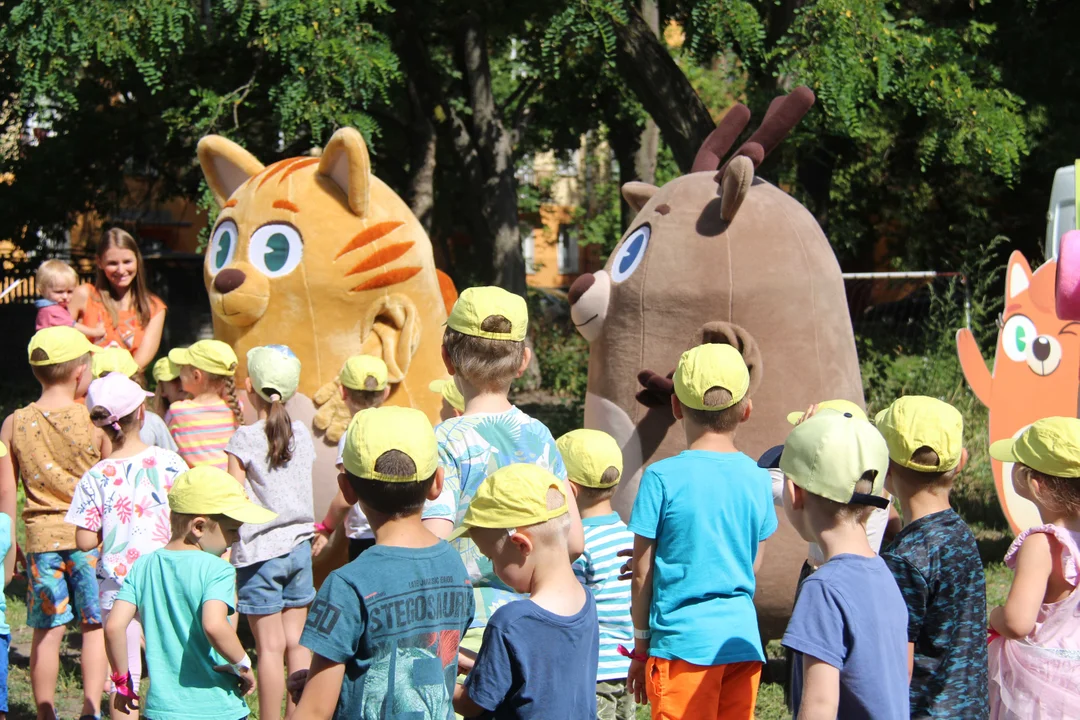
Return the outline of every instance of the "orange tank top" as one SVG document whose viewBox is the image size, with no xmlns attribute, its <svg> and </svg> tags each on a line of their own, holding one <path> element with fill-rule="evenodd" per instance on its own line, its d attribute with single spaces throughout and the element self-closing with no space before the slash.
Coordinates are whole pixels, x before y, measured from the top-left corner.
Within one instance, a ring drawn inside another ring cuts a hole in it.
<svg viewBox="0 0 1080 720">
<path fill-rule="evenodd" d="M 76 404 L 57 410 L 45 411 L 32 404 L 14 412 L 12 451 L 18 463 L 26 498 L 23 514 L 26 531 L 25 551 L 29 553 L 51 552 L 76 549 L 75 526 L 64 522 L 77 482 L 101 457 L 94 440 L 94 429 L 86 406 Z"/>
<path fill-rule="evenodd" d="M 90 285 L 90 294 L 80 319 L 83 324 L 93 328 L 103 322 L 106 334 L 94 342 L 104 348 L 115 344 L 133 353 L 140 347 L 146 329 L 141 325 L 135 308 L 117 311 L 117 324 L 113 324 L 111 316 L 102 302 L 100 293 L 96 287 Z M 151 295 L 151 318 L 167 309 L 165 305 L 156 295 Z"/>
</svg>

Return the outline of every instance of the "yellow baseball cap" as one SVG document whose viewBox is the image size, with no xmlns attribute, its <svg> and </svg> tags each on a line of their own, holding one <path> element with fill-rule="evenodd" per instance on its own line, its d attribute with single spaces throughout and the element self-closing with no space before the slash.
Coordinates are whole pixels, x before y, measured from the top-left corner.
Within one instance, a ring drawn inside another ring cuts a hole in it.
<svg viewBox="0 0 1080 720">
<path fill-rule="evenodd" d="M 746 396 L 750 380 L 748 368 L 740 352 L 729 344 L 705 344 L 690 349 L 682 354 L 674 375 L 674 389 L 680 403 L 689 408 L 706 411 L 717 411 L 726 409 L 739 403 Z M 705 406 L 704 395 L 713 387 L 720 387 L 730 392 L 732 400 L 721 406 Z"/>
<path fill-rule="evenodd" d="M 868 422 L 868 418 L 864 410 L 858 405 L 851 401 L 843 399 L 834 399 L 820 402 L 816 404 L 817 410 L 832 410 Z M 787 421 L 793 425 L 797 424 L 805 416 L 805 411 L 797 411 L 787 414 Z"/>
<path fill-rule="evenodd" d="M 177 477 L 167 497 L 171 512 L 193 515 L 225 515 L 242 523 L 261 524 L 273 520 L 278 514 L 249 501 L 242 487 L 229 473 L 213 466 L 204 465 L 190 469 Z"/>
<path fill-rule="evenodd" d="M 156 382 L 166 382 L 174 380 L 179 377 L 179 367 L 167 357 L 163 357 L 156 361 L 153 366 L 152 373 L 153 377 Z"/>
<path fill-rule="evenodd" d="M 0 442 L 0 458 L 7 456 L 8 452 L 7 446 L 2 442 Z"/>
<path fill-rule="evenodd" d="M 793 429 L 782 447 L 768 451 L 760 464 L 769 467 L 778 467 L 794 483 L 808 492 L 839 503 L 868 505 L 884 509 L 890 504 L 883 492 L 889 461 L 889 450 L 885 440 L 873 425 L 854 416 L 831 411 L 813 416 Z M 856 493 L 857 484 L 868 471 L 874 473 L 871 493 Z"/>
<path fill-rule="evenodd" d="M 465 402 L 460 390 L 453 379 L 433 380 L 429 385 L 429 390 L 436 393 L 440 393 L 445 401 L 449 403 L 453 408 L 460 412 L 464 412 L 465 406 Z"/>
<path fill-rule="evenodd" d="M 578 429 L 565 434 L 556 441 L 556 445 L 562 456 L 570 480 L 578 485 L 594 488 L 611 488 L 620 481 L 623 469 L 623 461 L 621 449 L 613 437 L 602 431 L 591 429 Z M 602 476 L 611 466 L 617 470 L 614 481 L 602 482 Z"/>
<path fill-rule="evenodd" d="M 433 428 L 423 412 L 407 407 L 388 406 L 363 410 L 352 419 L 346 432 L 342 456 L 342 464 L 348 472 L 357 477 L 395 483 L 426 481 L 434 475 L 438 467 L 438 450 Z M 415 472 L 405 476 L 389 475 L 376 471 L 375 466 L 381 456 L 392 449 L 408 456 L 415 465 Z"/>
<path fill-rule="evenodd" d="M 199 341 L 186 348 L 171 349 L 167 358 L 177 365 L 189 365 L 211 374 L 223 376 L 234 376 L 238 360 L 232 348 L 225 342 L 210 339 Z"/>
<path fill-rule="evenodd" d="M 528 321 L 528 312 L 525 298 L 495 286 L 469 287 L 462 292 L 453 307 L 447 321 L 447 327 L 467 335 L 498 340 L 523 341 L 526 337 Z M 483 322 L 494 316 L 501 316 L 510 322 L 511 328 L 509 332 L 496 332 L 483 329 Z"/>
<path fill-rule="evenodd" d="M 351 357 L 346 361 L 339 374 L 339 380 L 344 387 L 354 390 L 378 391 L 386 388 L 388 380 L 388 369 L 384 361 L 380 358 L 369 355 L 356 355 Z M 367 383 L 369 379 L 374 379 L 375 387 L 370 387 Z"/>
<path fill-rule="evenodd" d="M 564 483 L 549 471 L 535 464 L 519 463 L 502 467 L 487 477 L 477 488 L 463 519 L 463 528 L 473 527 L 506 529 L 538 524 L 567 513 L 566 493 Z M 562 497 L 562 505 L 553 509 L 547 508 L 547 493 L 554 488 Z"/>
<path fill-rule="evenodd" d="M 1028 427 L 1017 438 L 1000 440 L 991 444 L 989 451 L 992 458 L 999 461 L 1020 463 L 1046 475 L 1064 478 L 1080 478 L 1080 419 L 1069 417 L 1049 417 L 1037 421 Z"/>
<path fill-rule="evenodd" d="M 300 361 L 289 347 L 284 345 L 269 345 L 251 348 L 247 354 L 247 370 L 252 382 L 252 387 L 258 396 L 270 403 L 275 392 L 281 402 L 286 402 L 296 393 L 300 379 L 301 365 Z"/>
<path fill-rule="evenodd" d="M 91 362 L 91 372 L 95 379 L 112 372 L 118 372 L 129 378 L 133 376 L 139 371 L 139 367 L 130 352 L 124 348 L 114 346 L 103 349 L 94 355 Z"/>
<path fill-rule="evenodd" d="M 102 349 L 91 343 L 87 337 L 73 327 L 65 326 L 54 326 L 37 331 L 32 337 L 28 347 L 28 353 L 29 361 L 32 366 L 42 366 L 55 365 L 73 360 L 89 353 L 97 353 Z M 36 352 L 39 359 L 33 359 Z"/>
<path fill-rule="evenodd" d="M 956 408 L 938 399 L 924 396 L 906 396 L 898 399 L 876 415 L 875 424 L 887 443 L 891 460 L 899 465 L 920 472 L 948 472 L 957 467 L 961 459 L 963 447 L 963 417 Z M 912 456 L 921 447 L 929 447 L 938 455 L 939 464 L 931 466 L 913 462 Z"/>
</svg>

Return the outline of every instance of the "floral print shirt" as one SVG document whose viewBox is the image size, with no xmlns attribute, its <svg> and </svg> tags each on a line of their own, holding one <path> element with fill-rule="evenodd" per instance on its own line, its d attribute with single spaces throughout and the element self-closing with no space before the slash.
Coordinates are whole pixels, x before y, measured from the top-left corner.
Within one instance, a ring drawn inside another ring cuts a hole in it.
<svg viewBox="0 0 1080 720">
<path fill-rule="evenodd" d="M 141 556 L 163 547 L 171 539 L 170 518 L 167 494 L 177 476 L 189 469 L 178 454 L 152 445 L 134 457 L 101 460 L 84 475 L 76 487 L 66 520 L 75 526 L 100 533 L 102 537 L 101 560 L 97 566 L 101 605 L 103 609 L 111 609 L 113 601 L 133 563 Z"/>
</svg>

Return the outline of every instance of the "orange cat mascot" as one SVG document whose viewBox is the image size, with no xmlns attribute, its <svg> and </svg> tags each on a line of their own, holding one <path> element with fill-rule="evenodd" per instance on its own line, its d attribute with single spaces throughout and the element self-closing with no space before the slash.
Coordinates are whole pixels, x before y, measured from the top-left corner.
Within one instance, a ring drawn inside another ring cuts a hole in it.
<svg viewBox="0 0 1080 720">
<path fill-rule="evenodd" d="M 335 381 L 345 359 L 360 352 L 381 357 L 388 366 L 392 390 L 388 403 L 419 408 L 437 423 L 442 398 L 427 389 L 430 382 L 447 376 L 439 354 L 447 309 L 456 298 L 451 281 L 435 269 L 430 240 L 405 202 L 371 172 L 368 152 L 361 134 L 350 127 L 337 130 L 319 157 L 288 158 L 266 167 L 242 147 L 220 136 L 206 136 L 198 144 L 198 156 L 206 180 L 221 209 L 204 258 L 204 279 L 212 310 L 215 336 L 233 346 L 239 359 L 238 380 L 246 374 L 246 353 L 252 346 L 286 344 L 296 353 L 303 367 L 299 392 L 287 407 L 293 418 L 313 425 L 318 441 L 314 488 L 316 517 L 322 517 L 336 491 L 335 446 L 350 419 Z"/>
<path fill-rule="evenodd" d="M 989 408 L 989 433 L 991 442 L 1016 436 L 1035 420 L 1050 416 L 1076 417 L 1080 372 L 1080 322 L 1061 321 L 1055 309 L 1055 285 L 1056 261 L 1046 262 L 1033 273 L 1021 252 L 1013 252 L 1009 260 L 1006 275 L 1005 309 L 1002 315 L 993 370 L 989 370 L 970 330 L 962 329 L 957 333 L 958 352 L 965 378 L 978 399 Z M 1012 484 L 1012 465 L 993 461 L 993 474 L 1000 504 L 1014 533 L 1041 523 L 1033 504 L 1017 495 Z"/>
</svg>

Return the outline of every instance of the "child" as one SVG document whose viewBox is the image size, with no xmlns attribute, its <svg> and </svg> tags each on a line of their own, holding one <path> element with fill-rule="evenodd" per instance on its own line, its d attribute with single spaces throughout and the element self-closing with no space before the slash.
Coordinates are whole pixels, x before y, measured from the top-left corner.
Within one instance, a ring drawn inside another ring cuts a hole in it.
<svg viewBox="0 0 1080 720">
<path fill-rule="evenodd" d="M 229 467 L 225 449 L 236 428 L 243 424 L 242 410 L 236 396 L 234 375 L 238 362 L 232 347 L 218 340 L 202 340 L 185 349 L 173 349 L 167 358 L 179 367 L 182 388 L 193 399 L 174 402 L 166 413 L 165 421 L 179 448 L 179 452 L 189 466 L 210 465 L 224 471 Z"/>
<path fill-rule="evenodd" d="M 989 616 L 991 631 L 1000 635 L 989 644 L 990 716 L 995 719 L 1074 717 L 1080 710 L 1080 675 L 1077 671 L 1077 661 L 1080 657 L 1080 593 L 1077 588 L 1080 567 L 1080 419 L 1057 417 L 1038 420 L 1017 438 L 995 442 L 990 449 L 991 458 L 1013 465 L 1012 479 L 1018 495 L 1035 503 L 1043 524 L 1020 533 L 1004 558 L 1007 566 L 1016 572 L 1006 605 L 993 608 Z"/>
<path fill-rule="evenodd" d="M 354 417 L 347 429 L 340 486 L 348 502 L 359 502 L 375 534 L 376 545 L 351 562 L 331 573 L 319 590 L 301 640 L 315 655 L 294 719 L 345 717 L 372 720 L 389 717 L 449 718 L 457 667 L 458 642 L 473 617 L 473 598 L 465 568 L 454 549 L 424 528 L 420 516 L 425 500 L 438 496 L 443 481 L 434 435 L 426 416 L 418 410 L 394 406 L 363 411 Z"/>
<path fill-rule="evenodd" d="M 95 379 L 100 378 L 112 372 L 119 373 L 132 380 L 141 388 L 145 388 L 145 378 L 128 349 L 117 347 L 109 347 L 102 350 L 94 355 L 92 361 L 92 374 Z M 177 453 L 178 448 L 163 419 L 152 411 L 144 411 L 143 416 L 143 423 L 138 432 L 142 442 L 146 445 L 159 447 Z"/>
<path fill-rule="evenodd" d="M 278 720 L 285 689 L 285 678 L 281 668 L 287 663 L 289 674 L 308 667 L 311 657 L 299 643 L 307 615 L 307 607 L 314 598 L 311 543 L 313 533 L 312 471 L 315 451 L 309 431 L 302 423 L 292 421 L 284 405 L 296 392 L 300 377 L 300 362 L 287 346 L 273 345 L 251 349 L 247 355 L 246 390 L 259 419 L 255 424 L 239 428 L 227 444 L 229 471 L 258 503 L 278 514 L 273 522 L 241 528 L 239 541 L 232 549 L 231 562 L 237 569 L 238 598 L 237 610 L 246 616 L 255 639 L 258 659 L 260 719 Z M 287 711 L 290 715 L 294 707 L 290 697 Z"/>
<path fill-rule="evenodd" d="M 498 576 L 517 593 L 528 593 L 529 598 L 498 607 L 488 620 L 480 650 L 464 684 L 456 687 L 454 709 L 464 717 L 476 717 L 486 712 L 498 718 L 596 718 L 596 682 L 599 651 L 599 635 L 596 602 L 577 580 L 569 558 L 568 538 L 570 526 L 565 482 L 535 464 L 512 464 L 495 471 L 477 488 L 463 522 L 480 552 L 491 561 Z"/>
<path fill-rule="evenodd" d="M 442 357 L 447 370 L 462 393 L 466 405 L 463 415 L 441 422 L 436 429 L 441 465 L 446 473 L 442 495 L 424 508 L 424 521 L 435 534 L 447 538 L 460 524 L 479 485 L 495 468 L 514 463 L 534 463 L 566 481 L 566 469 L 548 427 L 511 404 L 507 397 L 512 381 L 524 372 L 532 353 L 525 345 L 528 317 L 525 299 L 497 287 L 477 287 L 464 290 L 452 308 L 443 337 Z M 470 574 L 476 595 L 477 616 L 463 645 L 472 652 L 478 649 L 484 624 L 496 606 L 519 598 L 495 575 L 491 562 L 482 556 L 467 537 L 454 542 Z M 570 503 L 571 528 L 570 549 L 573 559 L 580 555 L 585 544 L 575 501 Z M 567 483 L 566 496 L 572 493 Z"/>
<path fill-rule="evenodd" d="M 460 390 L 453 379 L 433 380 L 429 385 L 429 390 L 443 396 L 439 416 L 441 422 L 462 415 L 466 406 Z"/>
<path fill-rule="evenodd" d="M 51 259 L 42 263 L 37 270 L 35 278 L 36 290 L 41 297 L 35 301 L 35 306 L 38 310 L 36 318 L 35 331 L 57 326 L 73 327 L 92 340 L 98 340 L 106 335 L 103 321 L 95 329 L 74 321 L 68 309 L 69 303 L 78 283 L 77 272 L 67 264 L 59 260 Z"/>
<path fill-rule="evenodd" d="M 10 642 L 10 628 L 6 621 L 6 603 L 3 593 L 0 593 L 0 720 L 6 720 L 8 709 L 7 687 L 8 659 L 8 653 Z M 0 552 L 3 556 L 5 587 L 10 583 L 13 575 L 15 557 L 14 546 L 14 530 L 11 516 L 6 512 L 0 512 Z M 0 459 L 5 458 L 8 454 L 6 446 L 0 442 Z"/>
<path fill-rule="evenodd" d="M 180 378 L 180 368 L 167 357 L 163 357 L 156 361 L 152 369 L 152 374 L 156 385 L 152 411 L 161 417 L 165 417 L 172 403 L 189 398 L 183 390 Z"/>
<path fill-rule="evenodd" d="M 888 449 L 881 435 L 866 420 L 826 409 L 796 426 L 783 446 L 770 453 L 785 476 L 784 507 L 788 520 L 804 539 L 820 546 L 824 562 L 803 582 L 782 644 L 795 652 L 795 680 L 792 689 L 794 716 L 813 718 L 872 718 L 884 720 L 905 720 L 909 717 L 906 663 L 906 607 L 887 566 L 870 545 L 865 526 L 873 508 L 885 509 L 890 501 L 882 495 L 888 464 Z"/>
<path fill-rule="evenodd" d="M 29 362 L 42 389 L 41 398 L 4 419 L 0 437 L 11 453 L 0 461 L 0 494 L 15 498 L 15 478 L 21 478 L 26 498 L 23 511 L 29 583 L 27 625 L 34 629 L 31 651 L 31 681 L 39 718 L 52 720 L 60 650 L 66 626 L 78 613 L 82 635 L 83 715 L 97 716 L 107 670 L 94 568 L 99 558 L 96 550 L 86 553 L 77 550 L 74 527 L 64 521 L 78 479 L 107 452 L 107 439 L 91 422 L 86 407 L 76 401 L 85 396 L 90 380 L 90 355 L 99 349 L 74 327 L 55 326 L 36 332 L 29 345 Z"/>
<path fill-rule="evenodd" d="M 228 617 L 234 612 L 235 570 L 221 557 L 237 539 L 241 525 L 266 523 L 274 519 L 275 514 L 250 502 L 230 475 L 211 466 L 201 466 L 179 475 L 169 493 L 171 539 L 163 548 L 136 560 L 115 599 L 106 630 L 109 660 L 114 670 L 112 678 L 116 691 L 114 706 L 121 714 L 140 707 L 138 695 L 128 668 L 128 628 L 138 612 L 145 636 L 147 669 L 152 680 L 144 711 L 149 720 L 189 717 L 210 720 L 235 720 L 248 717 L 249 709 L 242 698 L 256 687 L 250 661 Z"/>
<path fill-rule="evenodd" d="M 147 393 L 133 381 L 116 372 L 93 381 L 88 389 L 87 404 L 94 425 L 104 430 L 111 443 L 109 458 L 99 462 L 83 475 L 76 488 L 65 520 L 76 527 L 76 541 L 80 551 L 89 552 L 99 547 L 104 539 L 97 568 L 99 600 L 105 623 L 116 596 L 133 563 L 141 556 L 156 550 L 168 543 L 171 536 L 167 495 L 177 476 L 189 469 L 176 452 L 145 444 L 139 433 Z M 141 676 L 140 642 L 142 627 L 134 620 L 128 628 L 128 663 L 135 688 Z"/>
<path fill-rule="evenodd" d="M 339 374 L 342 397 L 351 416 L 355 416 L 361 410 L 380 407 L 389 396 L 388 369 L 383 359 L 368 355 L 355 355 L 347 360 Z M 362 552 L 375 544 L 374 534 L 360 507 L 355 504 L 350 505 L 345 499 L 343 492 L 339 490 L 332 502 L 323 521 L 315 525 L 317 535 L 313 545 L 313 555 L 319 555 L 328 542 L 334 531 L 344 519 L 347 540 L 349 562 L 357 558 Z M 336 464 L 339 472 L 344 472 L 342 457 L 345 444 L 345 435 L 339 440 Z"/>
<path fill-rule="evenodd" d="M 556 443 L 566 466 L 569 480 L 581 515 L 585 538 L 585 551 L 572 565 L 577 577 L 592 593 L 596 602 L 601 642 L 596 687 L 597 717 L 607 720 L 634 720 L 636 714 L 633 696 L 625 691 L 629 661 L 617 651 L 619 646 L 633 644 L 633 628 L 630 616 L 630 585 L 619 579 L 621 561 L 616 552 L 633 546 L 634 538 L 611 505 L 611 499 L 617 490 L 623 468 L 621 450 L 613 437 L 599 430 L 579 429 L 563 435 Z"/>
<path fill-rule="evenodd" d="M 881 555 L 893 574 L 908 606 L 908 626 L 911 717 L 960 718 L 988 718 L 985 579 L 983 566 L 973 534 L 949 504 L 949 493 L 968 457 L 963 445 L 963 418 L 955 408 L 935 398 L 910 396 L 900 398 L 876 416 L 875 423 L 888 444 L 890 463 L 885 487 L 899 499 L 905 526 Z"/>
<path fill-rule="evenodd" d="M 739 424 L 749 419 L 753 407 L 747 395 L 750 374 L 740 352 L 728 344 L 705 344 L 684 352 L 675 371 L 672 405 L 675 417 L 682 420 L 689 450 L 649 466 L 643 474 L 628 528 L 635 534 L 632 600 L 635 646 L 628 674 L 628 689 L 640 703 L 649 698 L 653 718 L 752 718 L 764 659 L 753 601 L 756 570 L 760 562 L 760 546 L 777 528 L 769 474 L 736 449 L 734 438 Z"/>
</svg>

